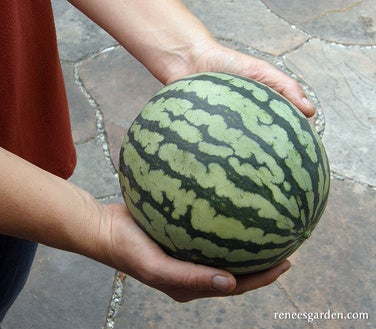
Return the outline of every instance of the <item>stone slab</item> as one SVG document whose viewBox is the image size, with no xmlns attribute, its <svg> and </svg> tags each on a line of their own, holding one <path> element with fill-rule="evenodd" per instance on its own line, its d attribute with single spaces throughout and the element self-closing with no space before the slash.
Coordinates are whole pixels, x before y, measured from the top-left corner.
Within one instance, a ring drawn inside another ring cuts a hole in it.
<svg viewBox="0 0 376 329">
<path fill-rule="evenodd" d="M 117 166 L 120 147 L 125 133 L 135 118 L 148 101 L 163 85 L 149 73 L 150 72 L 121 47 L 118 47 L 111 50 L 99 54 L 82 62 L 79 69 L 79 74 L 83 84 L 87 91 L 98 105 L 103 115 L 105 128 L 114 165 Z"/>
<path fill-rule="evenodd" d="M 186 5 L 207 27 L 214 36 L 220 39 L 230 40 L 243 43 L 258 50 L 274 55 L 279 55 L 296 48 L 299 45 L 305 42 L 308 38 L 306 34 L 294 28 L 269 11 L 259 0 L 238 0 L 226 1 L 206 0 L 204 6 L 202 2 L 193 0 L 183 0 Z"/>
<path fill-rule="evenodd" d="M 111 296 L 114 271 L 110 268 L 81 256 L 40 245 L 29 278 L 23 291 L 7 315 L 2 325 L 2 329 L 38 329 L 42 328 L 57 329 L 100 329 L 104 325 Z"/>
<path fill-rule="evenodd" d="M 128 276 L 125 281 L 124 302 L 117 316 L 115 329 L 125 328 L 132 329 L 154 329 L 158 328 L 169 329 L 195 329 L 199 328 L 222 329 L 234 328 L 241 329 L 256 328 L 263 329 L 301 328 L 299 322 L 292 320 L 281 321 L 275 318 L 275 312 L 286 311 L 294 312 L 295 308 L 289 301 L 285 293 L 275 284 L 253 291 L 241 296 L 198 300 L 183 304 L 176 302 L 160 292 L 142 284 Z"/>
<path fill-rule="evenodd" d="M 297 51 L 287 55 L 285 62 L 289 69 L 311 86 L 319 100 L 325 116 L 326 122 L 325 131 L 323 139 L 329 158 L 332 170 L 342 175 L 376 186 L 376 100 L 375 96 L 376 84 L 376 48 L 345 47 L 340 45 L 322 43 L 317 38 L 309 42 Z"/>
<path fill-rule="evenodd" d="M 96 123 L 96 118 L 94 110 L 84 95 L 80 90 L 79 87 L 75 81 L 74 74 L 74 65 L 66 62 L 61 64 L 62 65 L 69 106 L 71 121 L 72 131 L 74 142 L 78 144 L 83 143 L 97 136 Z"/>
<path fill-rule="evenodd" d="M 302 26 L 302 29 L 314 36 L 318 36 L 328 41 L 351 45 L 376 45 L 376 8 L 374 0 L 364 0 L 362 1 L 356 1 L 343 11 L 337 11 L 321 16 L 314 20 Z"/>
<path fill-rule="evenodd" d="M 52 0 L 52 2 L 54 12 L 58 43 L 60 56 L 62 60 L 71 61 L 77 61 L 99 51 L 100 50 L 111 46 L 118 43 L 113 38 L 74 7 L 68 2 L 68 1 Z"/>
<path fill-rule="evenodd" d="M 331 189 L 328 206 L 318 226 L 312 235 L 290 259 L 293 265 L 289 272 L 279 280 L 282 287 L 298 307 L 300 312 L 342 312 L 346 314 L 350 312 L 366 312 L 369 316 L 368 320 L 317 320 L 314 324 L 323 329 L 364 328 L 376 328 L 376 316 L 376 278 L 374 274 L 376 270 L 376 246 L 375 242 L 376 230 L 376 191 L 357 183 L 335 180 L 331 182 Z"/>
<path fill-rule="evenodd" d="M 361 1 L 355 0 L 319 0 L 315 1 L 307 0 L 288 0 L 284 1 L 276 0 L 262 0 L 274 12 L 285 20 L 292 24 L 296 25 L 310 35 L 335 42 L 348 44 L 371 45 L 376 44 L 376 8 L 374 0 L 365 0 Z"/>
<path fill-rule="evenodd" d="M 77 166 L 72 176 L 69 180 L 76 185 L 89 192 L 96 198 L 102 198 L 111 195 L 118 194 L 120 191 L 118 180 L 115 176 L 111 168 L 110 162 L 105 157 L 103 151 L 102 142 L 96 139 L 83 144 L 76 146 L 78 162 L 77 160 Z"/>
<path fill-rule="evenodd" d="M 308 0 L 287 0 L 283 1 L 277 0 L 262 0 L 271 10 L 284 19 L 292 24 L 298 25 L 302 25 L 314 20 L 319 17 L 326 15 L 333 12 L 344 12 L 348 8 L 352 6 L 357 1 L 351 0 L 333 0 L 329 1 L 325 0 L 318 0 L 314 1 Z"/>
</svg>

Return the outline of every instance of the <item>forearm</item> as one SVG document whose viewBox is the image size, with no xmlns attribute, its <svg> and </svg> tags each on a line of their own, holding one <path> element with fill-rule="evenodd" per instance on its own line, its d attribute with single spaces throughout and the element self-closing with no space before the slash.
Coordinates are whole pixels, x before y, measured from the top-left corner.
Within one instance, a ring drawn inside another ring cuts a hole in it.
<svg viewBox="0 0 376 329">
<path fill-rule="evenodd" d="M 129 52 L 148 68 L 150 72 L 158 78 L 161 82 L 165 83 L 176 75 L 181 75 L 181 67 L 187 66 L 187 72 L 195 70 L 189 68 L 206 48 L 210 48 L 215 42 L 205 26 L 178 0 L 161 0 L 157 1 L 149 0 L 70 0 L 70 2 L 103 28 L 122 44 Z M 195 53 L 196 48 L 201 53 Z"/>
<path fill-rule="evenodd" d="M 0 209 L 0 233 L 39 242 L 54 247 L 78 253 L 101 260 L 97 248 L 101 242 L 96 240 L 99 236 L 101 206 L 90 195 L 72 184 L 51 174 L 0 148 L 0 198 L 1 202 Z"/>
</svg>

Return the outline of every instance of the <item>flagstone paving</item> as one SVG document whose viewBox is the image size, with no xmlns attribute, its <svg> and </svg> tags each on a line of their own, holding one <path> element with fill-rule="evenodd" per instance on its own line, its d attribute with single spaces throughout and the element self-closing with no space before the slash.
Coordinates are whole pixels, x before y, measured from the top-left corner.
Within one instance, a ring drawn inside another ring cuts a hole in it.
<svg viewBox="0 0 376 329">
<path fill-rule="evenodd" d="M 372 0 L 285 0 L 263 0 L 201 1 L 185 0 L 186 5 L 201 19 L 220 42 L 239 51 L 266 59 L 298 80 L 319 109 L 315 122 L 322 135 L 330 160 L 332 173 L 330 199 L 325 214 L 311 237 L 290 259 L 293 265 L 291 270 L 270 286 L 236 297 L 200 300 L 184 304 L 176 303 L 161 293 L 107 267 L 81 256 L 40 246 L 26 287 L 3 323 L 4 329 L 33 328 L 69 329 L 122 328 L 240 328 L 376 328 L 376 247 L 375 243 L 376 229 L 376 73 L 376 8 Z M 122 202 L 116 174 L 119 148 L 124 134 L 137 114 L 146 102 L 162 85 L 108 35 L 66 2 L 53 0 L 60 51 L 67 88 L 71 113 L 73 134 L 78 153 L 78 165 L 71 181 L 92 193 L 95 197 L 104 202 Z M 367 313 L 368 319 L 351 320 L 327 319 L 341 316 L 334 312 L 363 317 Z M 298 313 L 306 319 L 285 319 Z M 321 312 L 323 319 L 308 320 L 308 316 L 319 316 Z"/>
</svg>

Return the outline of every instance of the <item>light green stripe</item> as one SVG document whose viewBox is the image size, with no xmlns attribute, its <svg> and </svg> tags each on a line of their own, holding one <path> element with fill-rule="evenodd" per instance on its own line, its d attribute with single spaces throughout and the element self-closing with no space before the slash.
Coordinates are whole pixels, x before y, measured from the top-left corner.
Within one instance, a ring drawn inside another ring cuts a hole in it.
<svg viewBox="0 0 376 329">
<path fill-rule="evenodd" d="M 228 80 L 233 86 L 242 88 L 246 90 L 251 91 L 252 94 L 258 101 L 263 102 L 267 102 L 270 98 L 268 94 L 265 90 L 261 88 L 257 85 L 245 80 L 232 77 L 231 76 Z M 227 80 L 228 79 L 222 78 L 223 80 Z"/>
<path fill-rule="evenodd" d="M 286 197 L 285 192 L 289 192 L 289 185 L 283 184 L 284 180 L 284 174 L 280 167 L 276 166 L 272 167 L 276 170 L 273 172 L 271 172 L 268 167 L 261 167 L 260 169 L 256 169 L 248 163 L 240 164 L 238 159 L 233 157 L 228 160 L 230 165 L 239 175 L 247 177 L 261 188 L 267 187 L 272 191 L 273 197 L 275 201 L 284 207 L 289 211 L 293 218 L 299 218 L 299 207 L 296 201 L 293 196 L 289 198 Z M 285 186 L 285 191 L 282 191 L 280 187 L 281 183 L 284 188 Z"/>
<path fill-rule="evenodd" d="M 320 164 L 317 169 L 318 175 L 318 185 L 317 198 L 318 198 L 317 202 L 317 206 L 313 215 L 313 218 L 318 218 L 318 212 L 320 209 L 320 207 L 324 201 L 323 198 L 325 198 L 328 192 L 328 185 L 329 179 L 325 176 L 323 168 L 324 167 Z"/>
<path fill-rule="evenodd" d="M 292 105 L 289 106 L 283 102 L 275 99 L 270 101 L 270 108 L 279 116 L 285 119 L 289 124 L 294 132 L 296 137 L 300 144 L 304 147 L 307 154 L 312 162 L 315 163 L 318 161 L 316 152 L 315 148 L 315 144 L 314 140 L 312 136 L 313 128 L 311 133 L 302 128 L 301 123 L 299 118 L 301 115 L 298 110 L 294 111 Z M 296 116 L 296 113 L 299 113 L 299 116 Z"/>
<path fill-rule="evenodd" d="M 149 192 L 154 200 L 160 204 L 162 204 L 165 197 L 173 202 L 172 217 L 177 219 L 186 213 L 189 205 L 191 205 L 196 197 L 195 191 L 188 191 L 181 188 L 181 181 L 168 175 L 163 170 L 150 170 L 150 165 L 143 159 L 139 155 L 132 145 L 128 145 L 127 148 L 126 157 L 125 161 L 128 162 L 134 178 L 139 185 L 144 191 Z"/>
<path fill-rule="evenodd" d="M 230 148 L 225 146 L 219 145 L 214 144 L 201 141 L 201 142 L 198 143 L 198 147 L 199 151 L 205 154 L 219 157 L 226 158 L 229 156 L 234 154 L 233 150 Z"/>
<path fill-rule="evenodd" d="M 312 185 L 310 173 L 302 166 L 302 159 L 298 152 L 294 149 L 289 149 L 287 152 L 286 158 L 285 159 L 285 163 L 290 170 L 291 170 L 291 174 L 299 186 L 303 191 L 312 191 Z"/>
<path fill-rule="evenodd" d="M 195 127 L 191 125 L 185 121 L 179 120 L 174 120 L 170 125 L 170 130 L 175 132 L 184 140 L 190 143 L 199 143 L 203 138 L 201 132 Z"/>
<path fill-rule="evenodd" d="M 171 240 L 166 233 L 167 221 L 163 214 L 162 214 L 145 201 L 142 205 L 142 208 L 149 220 L 150 225 L 149 229 L 153 229 L 153 235 L 152 233 L 153 238 L 166 247 L 172 251 L 176 251 L 176 248 L 174 244 Z"/>
<path fill-rule="evenodd" d="M 133 133 L 135 140 L 137 140 L 141 145 L 145 152 L 149 154 L 155 154 L 158 150 L 160 146 L 160 143 L 164 140 L 164 136 L 156 132 L 153 132 L 147 129 L 142 129 L 139 123 L 135 122 L 134 123 L 131 128 L 131 133 Z M 127 159 L 126 162 L 130 162 Z"/>
<path fill-rule="evenodd" d="M 171 120 L 168 113 L 164 110 L 163 103 L 165 103 L 165 99 L 159 99 L 155 102 L 148 102 L 141 112 L 140 114 L 143 119 L 151 121 L 156 121 L 161 128 L 167 128 L 171 125 Z"/>
<path fill-rule="evenodd" d="M 130 188 L 128 180 L 125 176 L 120 173 L 120 178 L 126 189 L 125 197 L 125 201 L 130 212 L 143 228 L 147 232 L 152 235 L 155 239 L 171 250 L 176 252 L 176 249 L 169 239 L 168 239 L 164 233 L 163 226 L 161 230 L 161 228 L 164 224 L 163 220 L 163 216 L 159 216 L 155 210 L 148 213 L 150 214 L 151 221 L 145 217 L 143 213 L 135 204 L 139 201 L 138 198 L 134 197 L 134 192 Z M 144 210 L 151 210 L 146 206 Z"/>
<path fill-rule="evenodd" d="M 120 185 L 125 188 L 127 193 L 126 193 L 128 198 L 129 197 L 131 202 L 135 204 L 139 202 L 141 198 L 140 194 L 136 191 L 130 187 L 128 178 L 125 176 L 123 174 L 120 170 L 119 172 L 119 177 Z"/>
<path fill-rule="evenodd" d="M 235 262 L 239 260 L 240 259 L 245 261 L 256 260 L 260 260 L 277 257 L 291 247 L 290 245 L 287 246 L 282 248 L 264 249 L 257 253 L 254 253 L 247 251 L 243 249 L 231 250 L 225 258 L 227 261 L 231 262 Z"/>
<path fill-rule="evenodd" d="M 208 201 L 201 199 L 195 199 L 192 205 L 191 225 L 195 230 L 207 233 L 213 233 L 221 239 L 235 239 L 240 241 L 256 243 L 260 245 L 272 242 L 277 244 L 287 242 L 292 237 L 281 236 L 277 234 L 268 233 L 258 228 L 253 227 L 245 228 L 241 222 L 237 219 L 224 216 L 216 213 L 210 206 Z"/>
<path fill-rule="evenodd" d="M 148 102 L 144 108 L 141 113 L 142 118 L 150 120 L 154 120 L 160 123 L 160 127 L 169 127 L 171 121 L 169 117 L 169 113 L 173 113 L 175 116 L 182 115 L 188 110 L 192 108 L 192 103 L 187 100 L 179 98 L 174 98 L 172 97 L 167 99 L 163 97 L 153 102 Z"/>
<path fill-rule="evenodd" d="M 176 248 L 184 250 L 199 250 L 203 255 L 207 257 L 212 258 L 218 257 L 223 258 L 229 253 L 228 249 L 224 247 L 220 247 L 214 243 L 206 239 L 199 237 L 193 238 L 188 234 L 184 228 L 171 225 L 166 225 L 166 232 L 172 241 Z"/>
</svg>

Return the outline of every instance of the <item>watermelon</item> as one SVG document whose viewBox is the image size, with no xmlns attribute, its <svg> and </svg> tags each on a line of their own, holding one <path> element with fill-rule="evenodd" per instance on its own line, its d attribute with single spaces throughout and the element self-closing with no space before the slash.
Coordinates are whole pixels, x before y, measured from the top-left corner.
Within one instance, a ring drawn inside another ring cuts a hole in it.
<svg viewBox="0 0 376 329">
<path fill-rule="evenodd" d="M 146 105 L 132 124 L 124 138 L 120 152 L 119 179 L 123 197 L 134 219 L 143 230 L 169 254 L 179 259 L 224 269 L 236 274 L 251 273 L 267 269 L 281 262 L 294 252 L 311 234 L 323 213 L 327 203 L 330 181 L 330 173 L 327 156 L 320 138 L 311 124 L 290 102 L 269 87 L 244 77 L 222 73 L 202 73 L 183 78 L 161 89 Z"/>
</svg>

